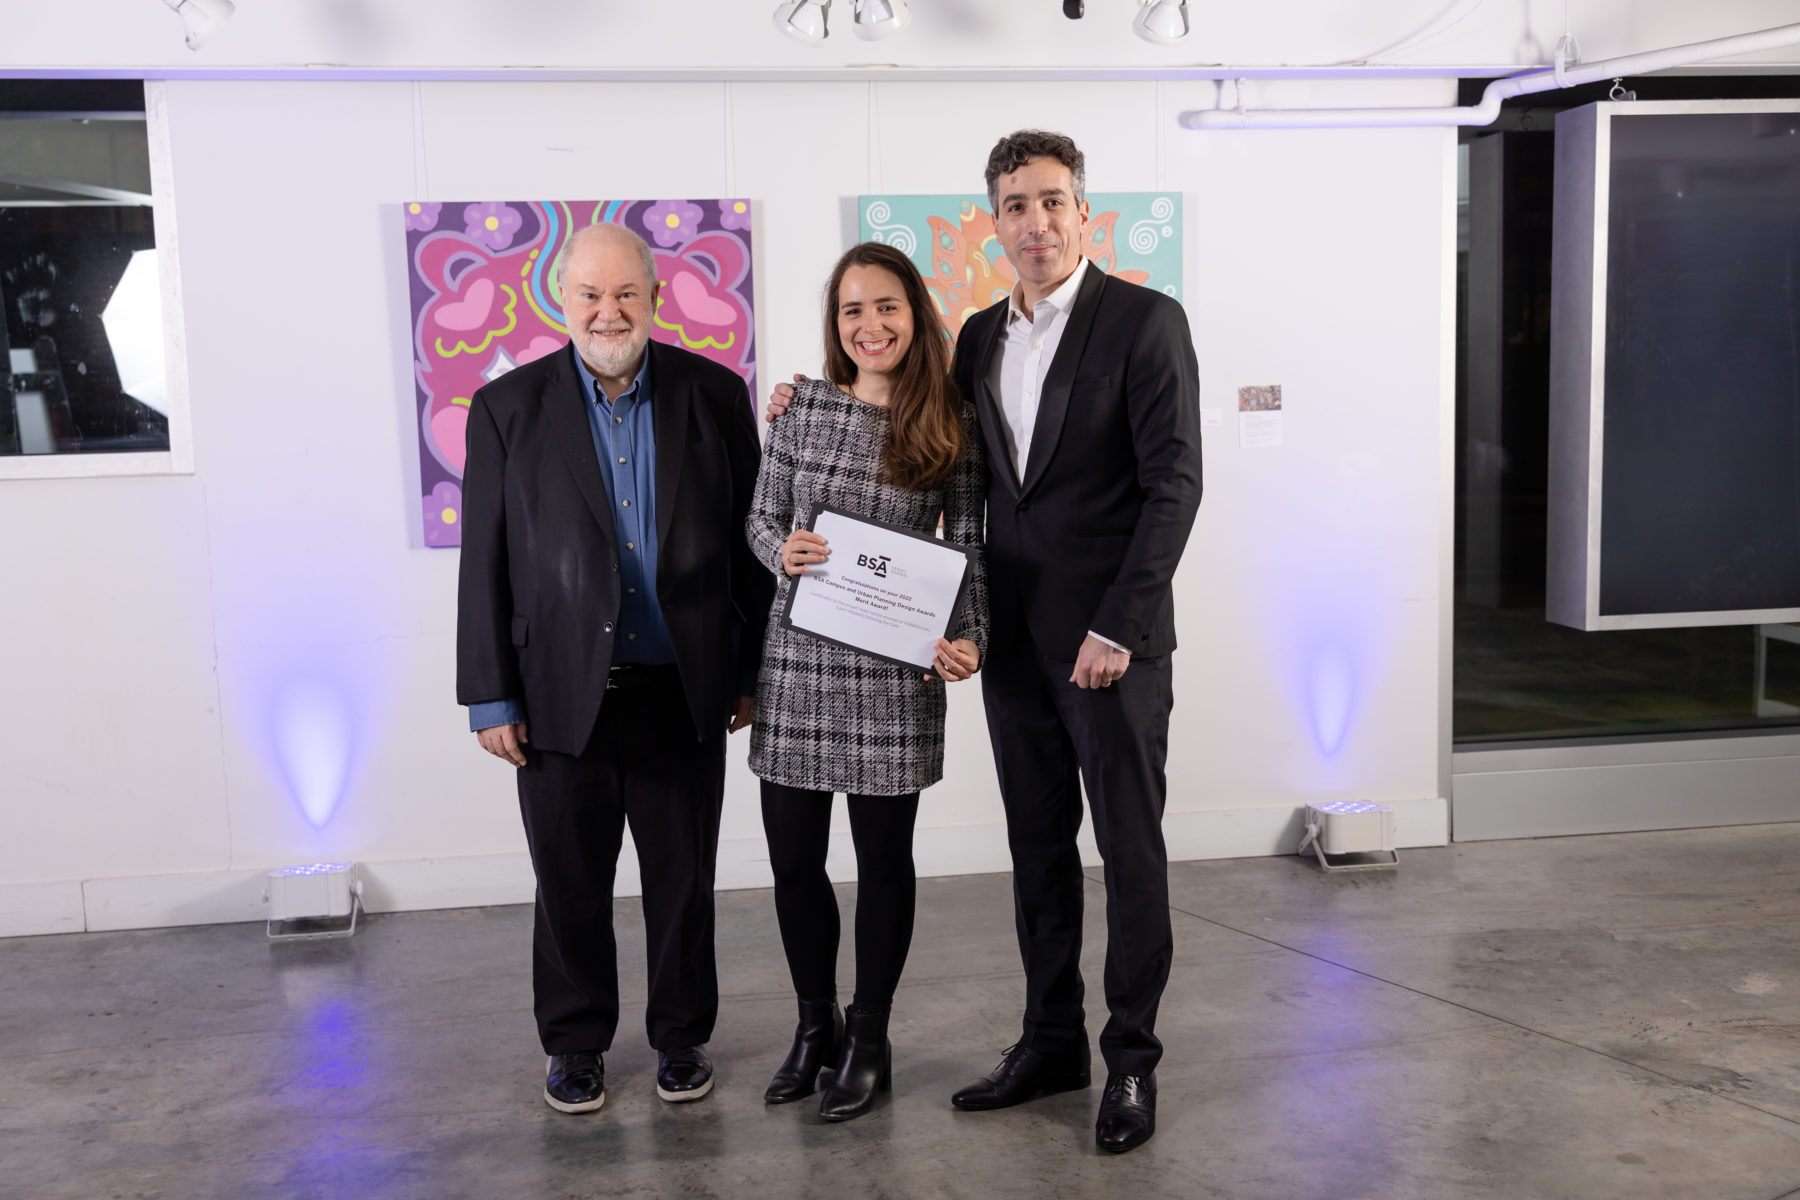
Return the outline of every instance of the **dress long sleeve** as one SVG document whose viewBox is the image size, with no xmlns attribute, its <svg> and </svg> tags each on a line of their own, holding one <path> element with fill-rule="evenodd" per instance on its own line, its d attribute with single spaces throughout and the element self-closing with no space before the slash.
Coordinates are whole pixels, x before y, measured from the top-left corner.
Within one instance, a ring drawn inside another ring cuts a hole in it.
<svg viewBox="0 0 1800 1200">
<path fill-rule="evenodd" d="M 972 549 L 972 568 L 965 603 L 954 628 L 949 633 L 950 640 L 969 639 L 985 657 L 988 640 L 989 612 L 984 548 L 987 472 L 975 410 L 972 404 L 965 401 L 962 414 L 966 440 L 965 450 L 945 487 L 944 500 L 944 535 L 946 542 Z"/>
<path fill-rule="evenodd" d="M 800 400 L 797 390 L 794 408 L 771 423 L 762 456 L 760 471 L 746 524 L 746 534 L 751 550 L 762 564 L 779 579 L 784 576 L 781 560 L 782 547 L 794 527 L 794 487 L 801 427 L 805 417 L 799 412 Z"/>
<path fill-rule="evenodd" d="M 797 581 L 780 573 L 780 549 L 796 522 L 823 504 L 930 537 L 942 522 L 946 539 L 976 551 L 970 590 L 953 636 L 965 637 L 986 649 L 988 616 L 985 564 L 979 554 L 984 524 L 985 473 L 971 411 L 964 417 L 973 453 L 962 458 L 950 478 L 926 490 L 904 489 L 881 481 L 889 414 L 857 400 L 828 381 L 809 380 L 797 385 L 794 405 L 771 429 L 746 530 L 757 558 L 777 574 L 777 601 L 770 611 L 757 690 L 757 719 L 751 730 L 750 767 L 760 778 L 791 787 L 871 796 L 915 793 L 942 778 L 947 684 L 926 678 L 922 668 L 880 659 L 781 625 L 784 602 Z"/>
</svg>

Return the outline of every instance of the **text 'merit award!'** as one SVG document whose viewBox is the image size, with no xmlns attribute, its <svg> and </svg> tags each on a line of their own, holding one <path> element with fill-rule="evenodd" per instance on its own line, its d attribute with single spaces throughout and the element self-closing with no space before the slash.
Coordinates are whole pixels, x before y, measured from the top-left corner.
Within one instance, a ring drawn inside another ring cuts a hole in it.
<svg viewBox="0 0 1800 1200">
<path fill-rule="evenodd" d="M 945 636 L 959 612 L 972 566 L 972 549 L 946 543 L 931 535 L 878 522 L 827 506 L 816 508 L 810 528 L 826 540 L 831 558 L 793 579 L 781 620 L 783 626 L 899 665 L 929 671 L 934 666 L 937 639 Z"/>
</svg>

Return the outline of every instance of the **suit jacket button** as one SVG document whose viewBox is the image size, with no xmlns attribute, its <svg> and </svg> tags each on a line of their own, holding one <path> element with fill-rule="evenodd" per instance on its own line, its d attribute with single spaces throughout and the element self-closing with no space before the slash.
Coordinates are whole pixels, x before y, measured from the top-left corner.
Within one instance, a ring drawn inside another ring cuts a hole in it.
<svg viewBox="0 0 1800 1200">
<path fill-rule="evenodd" d="M 616 560 L 611 563 L 612 569 L 615 573 L 619 571 L 619 564 Z"/>
<path fill-rule="evenodd" d="M 610 634 L 614 631 L 614 623 L 610 621 L 604 623 L 603 628 L 603 632 Z"/>
<path fill-rule="evenodd" d="M 1031 505 L 1029 501 L 1021 501 L 1016 505 L 1016 511 L 1023 512 L 1029 511 Z"/>
</svg>

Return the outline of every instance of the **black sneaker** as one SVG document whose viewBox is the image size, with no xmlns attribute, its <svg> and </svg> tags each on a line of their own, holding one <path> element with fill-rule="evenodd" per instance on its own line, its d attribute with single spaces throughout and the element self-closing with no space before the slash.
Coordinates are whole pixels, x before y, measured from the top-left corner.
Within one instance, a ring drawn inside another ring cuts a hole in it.
<svg viewBox="0 0 1800 1200">
<path fill-rule="evenodd" d="M 697 1100 L 708 1094 L 713 1083 L 713 1067 L 703 1045 L 685 1048 L 659 1051 L 659 1065 L 656 1077 L 658 1095 L 666 1102 L 683 1102 Z"/>
<path fill-rule="evenodd" d="M 599 1110 L 605 1102 L 603 1059 L 599 1051 L 581 1051 L 567 1054 L 551 1055 L 548 1061 L 544 1098 L 552 1108 L 565 1113 L 584 1113 Z"/>
</svg>

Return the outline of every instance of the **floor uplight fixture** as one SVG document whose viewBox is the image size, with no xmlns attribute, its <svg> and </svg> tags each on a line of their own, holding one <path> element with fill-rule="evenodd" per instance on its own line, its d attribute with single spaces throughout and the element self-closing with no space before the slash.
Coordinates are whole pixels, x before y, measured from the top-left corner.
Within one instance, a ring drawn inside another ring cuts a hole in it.
<svg viewBox="0 0 1800 1200">
<path fill-rule="evenodd" d="M 1139 38 L 1161 45 L 1177 45 L 1186 38 L 1189 32 L 1188 0 L 1142 0 L 1142 4 L 1134 20 L 1133 27 Z"/>
<path fill-rule="evenodd" d="M 362 910 L 362 885 L 354 862 L 320 862 L 274 869 L 269 872 L 264 897 L 268 905 L 268 936 L 275 940 L 309 940 L 352 937 Z"/>
<path fill-rule="evenodd" d="M 168 7 L 181 17 L 186 34 L 186 44 L 190 50 L 196 50 L 225 24 L 235 11 L 235 4 L 230 0 L 164 0 Z"/>
<path fill-rule="evenodd" d="M 1360 871 L 1397 868 L 1394 815 L 1390 806 L 1363 800 L 1353 801 L 1336 801 L 1306 806 L 1305 833 L 1296 853 L 1304 855 L 1310 847 L 1322 868 L 1329 872 Z M 1362 857 L 1369 855 L 1388 855 L 1386 859 L 1368 861 Z"/>
<path fill-rule="evenodd" d="M 823 45 L 828 36 L 828 11 L 832 0 L 784 0 L 776 8 L 773 18 L 774 27 L 792 38 L 810 45 Z"/>
</svg>

